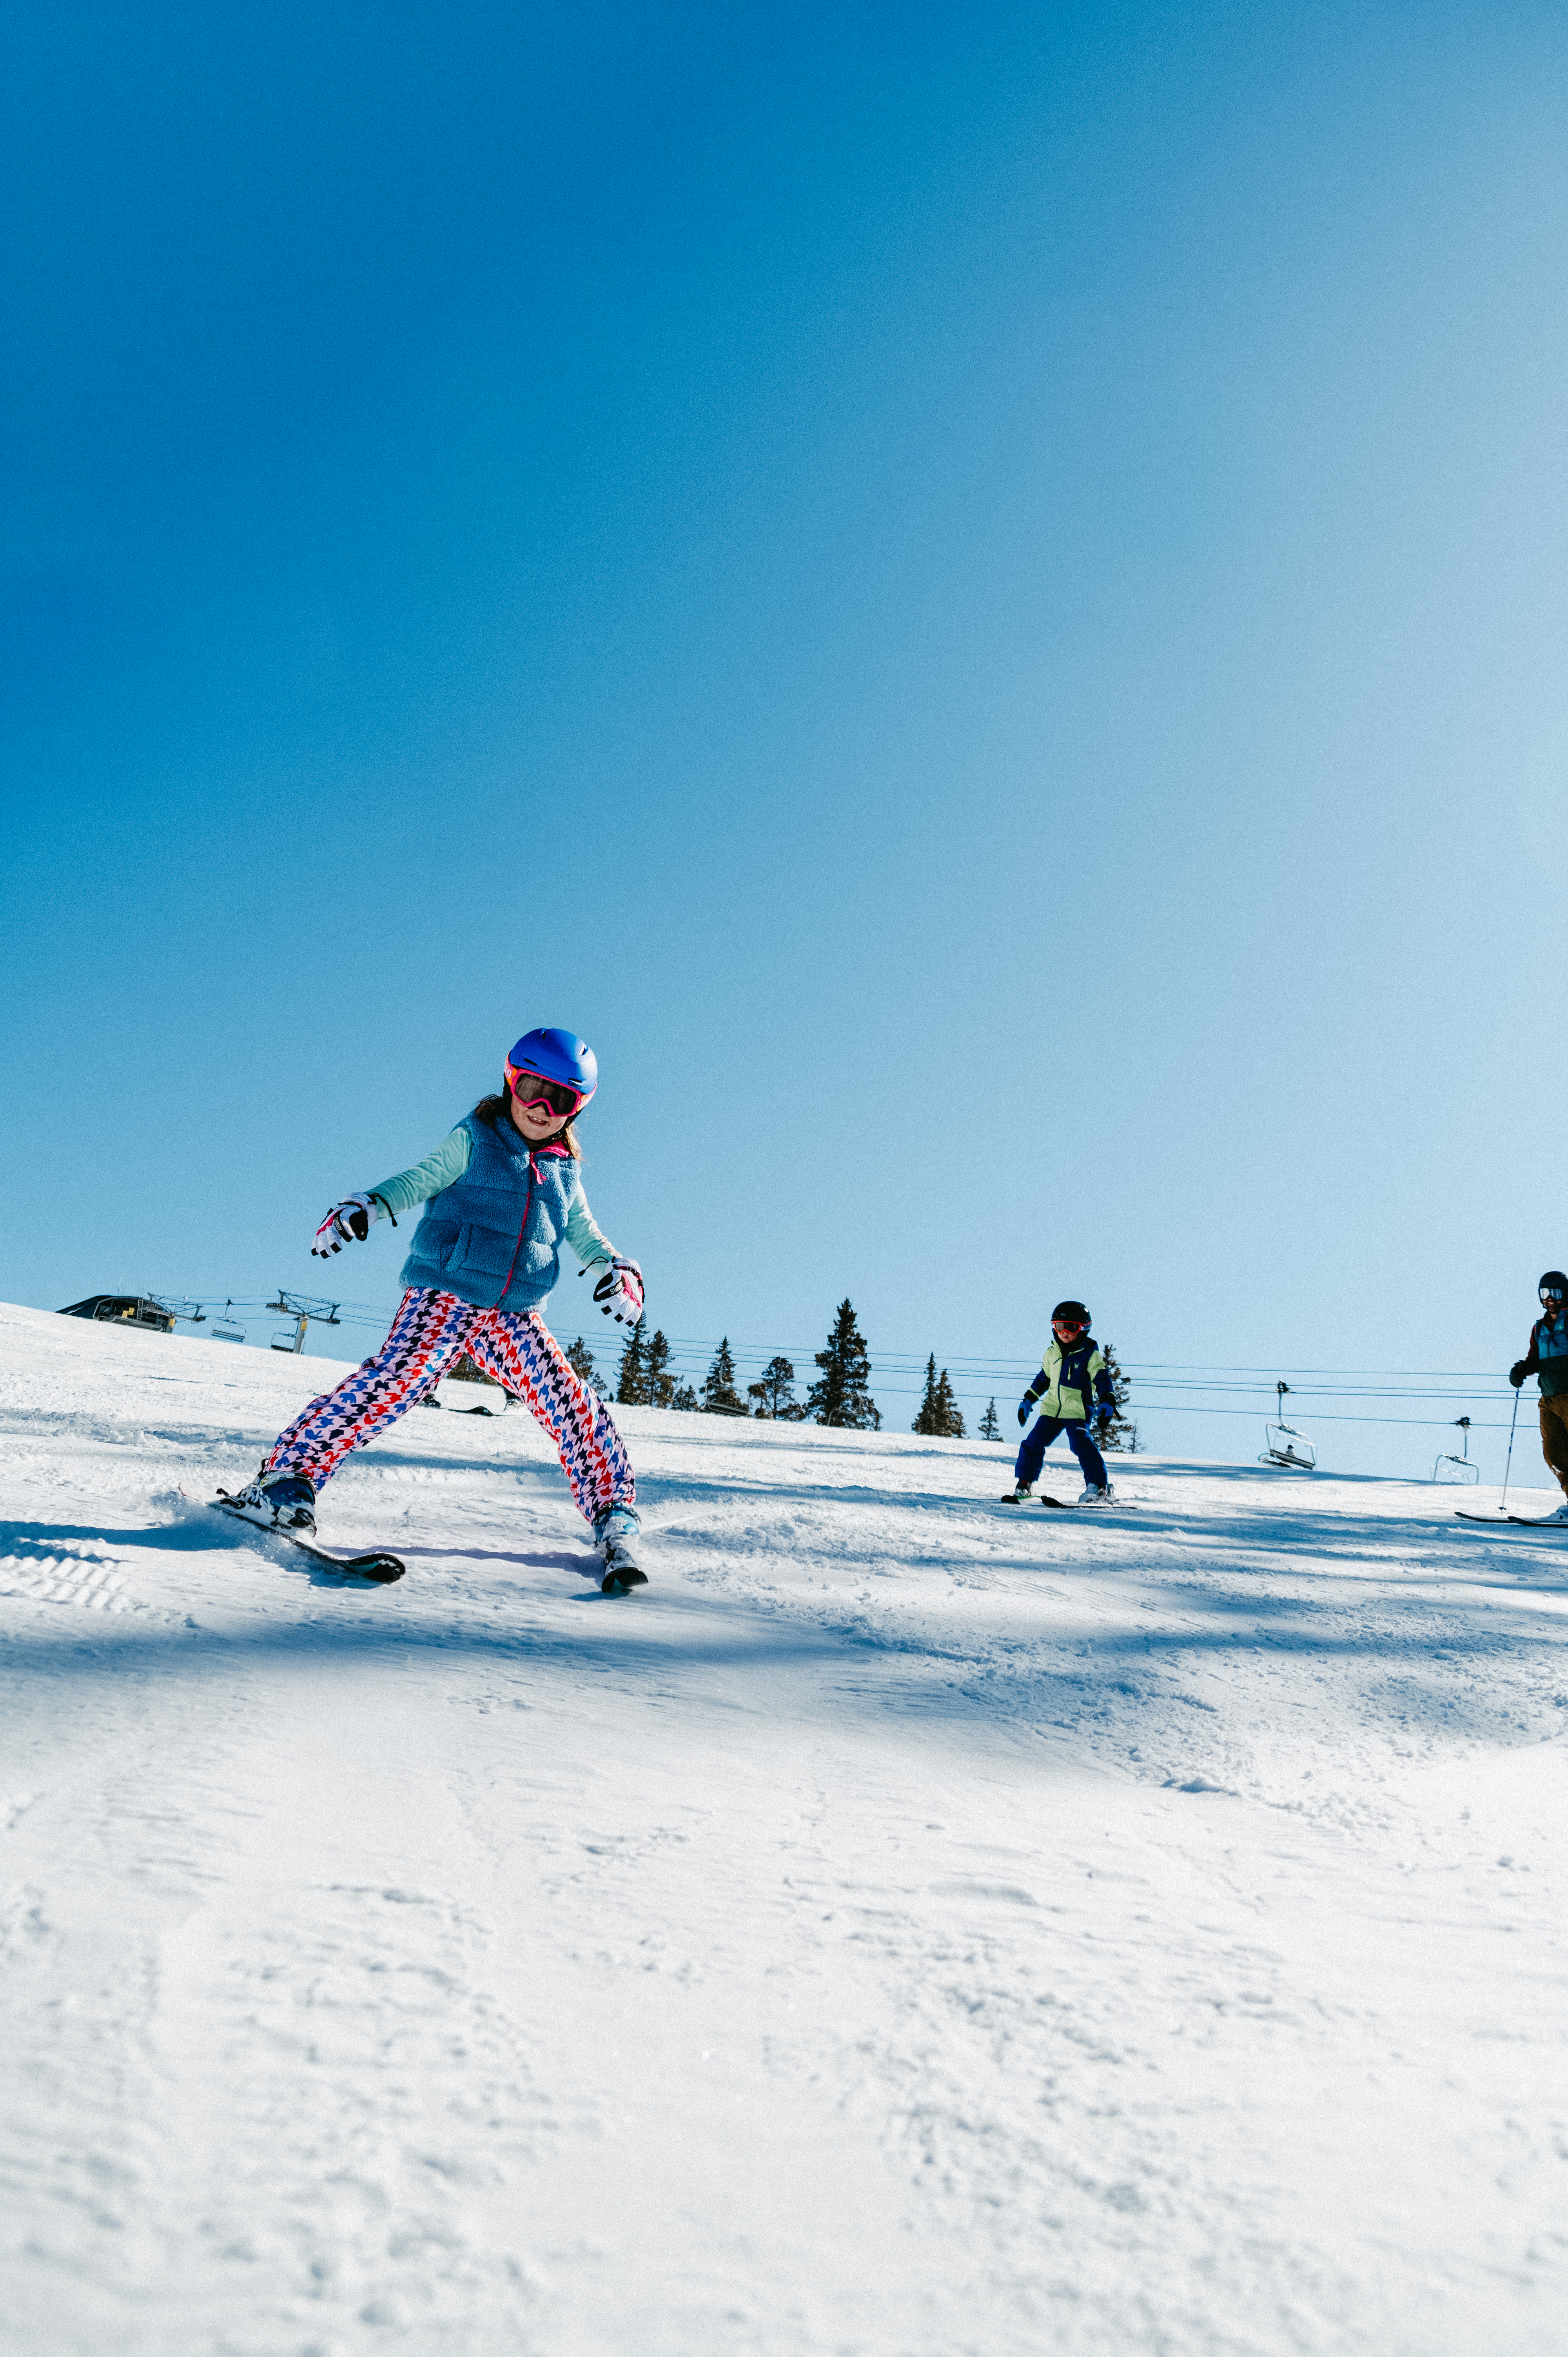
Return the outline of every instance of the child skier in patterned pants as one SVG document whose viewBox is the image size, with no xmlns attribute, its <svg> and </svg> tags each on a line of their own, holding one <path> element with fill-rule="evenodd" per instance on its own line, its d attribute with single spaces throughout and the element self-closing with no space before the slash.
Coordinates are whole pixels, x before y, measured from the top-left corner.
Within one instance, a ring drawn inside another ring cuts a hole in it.
<svg viewBox="0 0 1568 2357">
<path fill-rule="evenodd" d="M 580 1151 L 571 1125 L 596 1091 L 596 1060 L 583 1040 L 561 1029 L 536 1029 L 519 1040 L 506 1062 L 504 1092 L 483 1099 L 421 1164 L 335 1206 L 319 1226 L 313 1250 L 323 1259 L 368 1236 L 373 1223 L 424 1205 L 402 1275 L 406 1289 L 383 1347 L 333 1391 L 313 1401 L 276 1441 L 257 1480 L 230 1502 L 267 1528 L 314 1532 L 316 1493 L 352 1450 L 364 1446 L 430 1392 L 447 1365 L 465 1353 L 524 1402 L 555 1443 L 573 1493 L 604 1556 L 607 1591 L 647 1584 L 629 1550 L 639 1526 L 633 1473 L 609 1410 L 579 1378 L 544 1324 L 539 1308 L 559 1277 L 561 1243 L 567 1243 L 585 1267 L 604 1266 L 593 1297 L 607 1316 L 634 1324 L 643 1310 L 643 1282 L 636 1263 L 618 1256 L 592 1220 L 577 1172 Z"/>
<path fill-rule="evenodd" d="M 625 1448 L 607 1409 L 580 1379 L 537 1313 L 514 1314 L 473 1307 L 452 1294 L 418 1286 L 406 1291 L 383 1346 L 335 1390 L 315 1400 L 276 1440 L 263 1471 L 304 1476 L 317 1491 L 349 1455 L 385 1430 L 434 1388 L 445 1368 L 465 1353 L 528 1406 L 555 1444 L 575 1501 L 586 1520 L 596 1526 L 611 1510 L 635 1504 L 635 1483 Z"/>
</svg>

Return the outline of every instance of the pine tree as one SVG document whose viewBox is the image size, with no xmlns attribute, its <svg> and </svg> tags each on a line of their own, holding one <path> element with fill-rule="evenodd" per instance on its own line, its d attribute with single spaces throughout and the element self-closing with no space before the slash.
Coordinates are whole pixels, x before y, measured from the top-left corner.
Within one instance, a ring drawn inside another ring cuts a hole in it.
<svg viewBox="0 0 1568 2357">
<path fill-rule="evenodd" d="M 811 1387 L 806 1413 L 822 1426 L 856 1429 L 880 1429 L 881 1415 L 868 1392 L 870 1367 L 867 1345 L 858 1328 L 852 1304 L 847 1297 L 838 1308 L 825 1351 L 814 1354 L 822 1374 Z"/>
<path fill-rule="evenodd" d="M 915 1433 L 934 1437 L 963 1437 L 965 1434 L 965 1422 L 957 1405 L 948 1372 L 944 1368 L 939 1376 L 933 1354 L 929 1358 L 921 1405 L 911 1428 Z"/>
<path fill-rule="evenodd" d="M 591 1350 L 580 1335 L 565 1353 L 568 1362 L 583 1382 L 601 1399 L 607 1395 L 606 1383 L 596 1369 Z"/>
<path fill-rule="evenodd" d="M 791 1361 L 780 1354 L 775 1356 L 765 1369 L 761 1380 L 747 1386 L 747 1395 L 757 1403 L 755 1413 L 757 1417 L 779 1420 L 800 1420 L 805 1413 L 794 1398 L 795 1370 Z"/>
<path fill-rule="evenodd" d="M 948 1372 L 944 1369 L 940 1373 L 937 1393 L 938 1430 L 941 1436 L 958 1438 L 965 1437 L 965 1423 L 950 1384 Z"/>
<path fill-rule="evenodd" d="M 997 1416 L 994 1397 L 989 1402 L 987 1410 L 978 1427 L 978 1437 L 989 1442 L 999 1441 L 1003 1437 L 1002 1428 Z"/>
<path fill-rule="evenodd" d="M 1118 1364 L 1112 1346 L 1101 1342 L 1101 1348 L 1111 1380 L 1114 1400 L 1114 1411 L 1110 1427 L 1101 1441 L 1101 1448 L 1136 1454 L 1138 1438 L 1137 1426 L 1125 1413 L 1131 1395 L 1131 1382 Z"/>
<path fill-rule="evenodd" d="M 647 1348 L 645 1382 L 647 1404 L 661 1407 L 673 1406 L 679 1386 L 678 1378 L 670 1372 L 671 1347 L 661 1329 L 657 1329 Z"/>
<path fill-rule="evenodd" d="M 641 1315 L 626 1340 L 621 1359 L 616 1397 L 618 1405 L 648 1405 L 646 1318 Z"/>
<path fill-rule="evenodd" d="M 747 1411 L 736 1387 L 735 1364 L 726 1336 L 723 1339 L 711 1364 L 702 1390 L 703 1407 L 708 1412 L 733 1415 L 746 1415 Z"/>
<path fill-rule="evenodd" d="M 696 1412 L 701 1406 L 696 1392 L 687 1383 L 678 1390 L 670 1404 L 672 1409 L 684 1412 Z"/>
</svg>

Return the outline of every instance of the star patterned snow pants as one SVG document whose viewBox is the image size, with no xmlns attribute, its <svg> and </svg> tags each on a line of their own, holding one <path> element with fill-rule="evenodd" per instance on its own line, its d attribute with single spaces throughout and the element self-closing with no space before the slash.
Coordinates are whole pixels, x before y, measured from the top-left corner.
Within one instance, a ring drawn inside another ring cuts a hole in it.
<svg viewBox="0 0 1568 2357">
<path fill-rule="evenodd" d="M 555 1443 L 575 1499 L 588 1523 L 596 1525 L 612 1507 L 634 1507 L 636 1483 L 620 1437 L 607 1408 L 580 1379 L 536 1311 L 519 1314 L 475 1307 L 446 1292 L 416 1286 L 406 1291 L 381 1349 L 332 1391 L 312 1401 L 274 1444 L 263 1471 L 302 1474 L 319 1489 L 349 1454 L 385 1430 L 434 1388 L 446 1366 L 464 1353 L 524 1402 Z"/>
</svg>

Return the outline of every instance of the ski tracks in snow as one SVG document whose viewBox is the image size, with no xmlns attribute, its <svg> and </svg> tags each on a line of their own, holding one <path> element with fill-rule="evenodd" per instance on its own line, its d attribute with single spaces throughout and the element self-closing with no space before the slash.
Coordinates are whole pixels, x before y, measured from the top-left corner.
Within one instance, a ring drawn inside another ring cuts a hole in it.
<svg viewBox="0 0 1568 2357">
<path fill-rule="evenodd" d="M 63 1603 L 113 1612 L 132 1611 L 141 1609 L 120 1569 L 95 1553 L 19 1550 L 15 1545 L 0 1557 L 0 1596 L 25 1597 L 40 1603 Z"/>
<path fill-rule="evenodd" d="M 1118 1475 L 1137 1510 L 1102 1523 L 994 1508 L 1001 1449 L 624 1411 L 649 1528 L 650 1593 L 608 1602 L 545 1445 L 528 1420 L 411 1416 L 326 1492 L 323 1537 L 405 1554 L 408 1579 L 369 1591 L 287 1559 L 192 1502 L 241 1474 L 331 1366 L 0 1312 L 0 1418 L 8 1454 L 0 1540 L 0 1942 L 9 2025 L 0 2183 L 8 2344 L 72 2357 L 336 2357 L 634 2352 L 637 2357 L 1124 2357 L 1562 2351 L 1567 2119 L 1561 1943 L 1568 1566 L 1451 1526 L 1429 1490 L 1137 1461 Z"/>
</svg>

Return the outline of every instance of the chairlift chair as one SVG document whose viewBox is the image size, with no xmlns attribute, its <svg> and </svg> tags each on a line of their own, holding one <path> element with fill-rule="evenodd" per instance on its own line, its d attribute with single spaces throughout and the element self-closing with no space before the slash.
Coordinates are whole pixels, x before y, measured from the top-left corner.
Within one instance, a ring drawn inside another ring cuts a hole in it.
<svg viewBox="0 0 1568 2357">
<path fill-rule="evenodd" d="M 1436 1483 L 1478 1485 L 1479 1478 L 1479 1466 L 1468 1458 L 1468 1434 L 1472 1420 L 1466 1415 L 1454 1421 L 1463 1435 L 1462 1453 L 1458 1455 L 1450 1453 L 1440 1455 L 1434 1462 L 1432 1479 Z"/>
<path fill-rule="evenodd" d="M 1266 1449 L 1258 1460 L 1261 1464 L 1302 1471 L 1316 1470 L 1316 1448 L 1309 1437 L 1283 1419 L 1283 1403 L 1291 1387 L 1282 1380 L 1275 1384 L 1277 1398 L 1276 1419 L 1265 1425 Z"/>
</svg>

